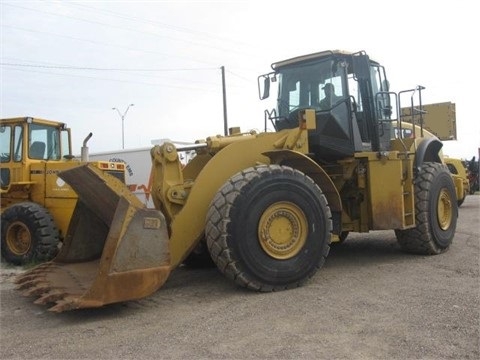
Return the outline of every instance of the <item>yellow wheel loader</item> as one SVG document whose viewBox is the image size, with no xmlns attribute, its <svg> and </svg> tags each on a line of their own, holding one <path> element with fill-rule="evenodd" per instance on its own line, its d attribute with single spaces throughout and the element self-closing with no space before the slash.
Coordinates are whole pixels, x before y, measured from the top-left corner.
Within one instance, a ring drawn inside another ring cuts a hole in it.
<svg viewBox="0 0 480 360">
<path fill-rule="evenodd" d="M 1 254 L 4 261 L 17 265 L 22 265 L 51 260 L 57 254 L 66 233 L 78 197 L 70 186 L 56 176 L 59 172 L 84 164 L 88 156 L 86 144 L 91 134 L 84 141 L 82 162 L 73 160 L 70 142 L 70 129 L 63 123 L 30 117 L 18 118 L 0 119 L 0 146 L 1 160 L 0 164 L 1 186 L 0 190 L 1 202 Z M 124 181 L 125 175 L 124 164 L 104 162 L 92 162 L 92 165 Z"/>
<path fill-rule="evenodd" d="M 445 157 L 444 160 L 447 166 L 453 177 L 456 188 L 456 193 L 458 208 L 462 205 L 465 200 L 466 196 L 470 193 L 470 185 L 468 177 L 467 172 L 466 162 L 462 160 L 457 158 Z"/>
<path fill-rule="evenodd" d="M 442 253 L 448 249 L 454 237 L 458 212 L 454 184 L 446 166 L 442 164 L 441 141 L 423 131 L 421 117 L 408 139 L 402 135 L 401 101 L 411 101 L 412 110 L 422 115 L 421 86 L 397 93 L 390 91 L 384 68 L 364 52 L 324 51 L 272 64 L 273 72 L 259 77 L 260 99 L 268 97 L 272 82 L 278 86 L 277 108 L 265 113 L 265 131 L 244 133 L 233 127 L 228 136 L 213 136 L 182 148 L 166 143 L 151 149 L 153 181 L 152 194 L 156 209 L 147 209 L 119 181 L 107 177 L 91 165 L 81 166 L 58 174 L 80 195 L 63 247 L 55 259 L 23 274 L 17 279 L 18 287 L 24 294 L 38 297 L 37 303 L 54 305 L 49 310 L 58 312 L 93 307 L 146 297 L 161 288 L 171 272 L 190 256 L 200 256 L 204 248 L 223 274 L 240 286 L 259 291 L 276 291 L 300 286 L 316 273 L 325 262 L 332 241 L 341 241 L 351 232 L 368 232 L 372 230 L 394 230 L 401 248 L 409 252 L 428 255 Z M 184 168 L 179 159 L 179 152 L 195 150 L 197 154 Z M 335 97 L 326 94 L 325 84 L 334 85 Z"/>
</svg>

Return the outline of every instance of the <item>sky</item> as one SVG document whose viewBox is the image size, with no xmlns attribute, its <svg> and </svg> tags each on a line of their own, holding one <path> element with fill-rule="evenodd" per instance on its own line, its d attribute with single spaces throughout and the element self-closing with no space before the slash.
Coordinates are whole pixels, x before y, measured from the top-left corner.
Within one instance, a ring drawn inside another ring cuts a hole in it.
<svg viewBox="0 0 480 360">
<path fill-rule="evenodd" d="M 72 130 L 73 154 L 79 154 L 84 139 L 91 131 L 94 135 L 88 143 L 91 153 L 122 149 L 122 116 L 128 108 L 123 121 L 124 148 L 131 149 L 151 146 L 153 140 L 164 139 L 189 142 L 223 133 L 224 127 L 221 66 L 225 68 L 227 126 L 238 126 L 244 131 L 264 129 L 264 110 L 274 107 L 272 100 L 259 101 L 257 76 L 270 72 L 272 63 L 292 57 L 327 50 L 366 51 L 370 57 L 385 66 L 392 91 L 399 91 L 423 85 L 423 103 L 451 102 L 456 104 L 457 141 L 444 141 L 444 155 L 472 159 L 480 146 L 480 119 L 477 106 L 480 75 L 475 69 L 479 47 L 477 38 L 480 28 L 472 0 L 427 2 L 407 0 L 399 2 L 365 0 L 319 1 L 248 0 L 226 1 L 16 1 L 0 0 L 0 118 L 29 116 L 65 122 Z"/>
</svg>

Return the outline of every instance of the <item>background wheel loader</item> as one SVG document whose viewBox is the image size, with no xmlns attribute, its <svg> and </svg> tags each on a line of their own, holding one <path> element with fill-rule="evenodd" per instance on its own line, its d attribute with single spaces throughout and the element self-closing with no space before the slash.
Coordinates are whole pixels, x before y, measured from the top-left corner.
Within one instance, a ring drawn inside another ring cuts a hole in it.
<svg viewBox="0 0 480 360">
<path fill-rule="evenodd" d="M 83 162 L 73 160 L 70 142 L 70 129 L 63 123 L 28 117 L 20 118 L 0 119 L 0 144 L 1 160 L 0 164 L 1 186 L 1 256 L 7 262 L 20 265 L 51 260 L 56 255 L 66 233 L 78 197 L 70 186 L 56 176 L 61 171 L 84 164 L 88 157 L 86 143 L 91 134 L 85 139 L 83 150 Z M 125 175 L 124 164 L 102 161 L 91 163 L 103 171 L 124 181 Z"/>
<path fill-rule="evenodd" d="M 339 241 L 350 232 L 393 229 L 401 248 L 409 252 L 427 255 L 440 254 L 448 249 L 454 237 L 458 211 L 453 180 L 442 160 L 441 140 L 423 131 L 422 121 L 415 125 L 411 136 L 404 138 L 400 108 L 404 95 L 412 100 L 412 110 L 422 115 L 421 86 L 396 93 L 390 91 L 384 68 L 364 52 L 324 51 L 272 64 L 273 72 L 259 77 L 259 87 L 262 99 L 269 96 L 271 82 L 278 85 L 277 109 L 266 112 L 265 127 L 269 120 L 275 131 L 240 133 L 233 129 L 229 136 L 213 136 L 185 148 L 177 148 L 169 142 L 151 149 L 153 181 L 152 194 L 156 209 L 147 209 L 118 180 L 107 177 L 91 165 L 80 166 L 59 174 L 80 196 L 63 247 L 55 259 L 25 273 L 17 279 L 18 287 L 26 295 L 38 296 L 38 304 L 54 304 L 49 310 L 59 312 L 73 309 L 97 307 L 107 304 L 146 297 L 161 287 L 171 273 L 183 260 L 203 247 L 221 272 L 237 284 L 258 291 L 276 291 L 300 286 L 322 267 L 328 254 L 331 241 Z M 324 110 L 317 105 L 324 97 L 324 84 L 333 84 L 338 100 Z M 198 154 L 183 168 L 178 153 L 194 149 Z"/>
<path fill-rule="evenodd" d="M 465 200 L 466 196 L 470 193 L 470 185 L 467 172 L 466 161 L 457 158 L 445 157 L 444 161 L 453 177 L 456 189 L 457 203 L 459 208 Z"/>
</svg>

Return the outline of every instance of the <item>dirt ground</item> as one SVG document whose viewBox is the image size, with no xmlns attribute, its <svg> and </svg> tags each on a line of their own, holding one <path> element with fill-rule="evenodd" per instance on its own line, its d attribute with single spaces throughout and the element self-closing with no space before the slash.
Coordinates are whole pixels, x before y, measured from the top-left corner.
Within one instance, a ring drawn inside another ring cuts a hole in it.
<svg viewBox="0 0 480 360">
<path fill-rule="evenodd" d="M 177 269 L 162 289 L 146 299 L 108 306 L 100 309 L 76 311 L 58 314 L 48 312 L 44 306 L 33 304 L 32 299 L 22 297 L 12 283 L 13 277 L 23 270 L 2 264 L 0 280 L 0 359 L 392 359 L 480 359 L 480 298 L 479 265 L 480 253 L 480 195 L 468 196 L 460 209 L 457 232 L 450 250 L 444 254 L 430 257 L 405 254 L 399 250 L 392 230 L 351 236 L 344 244 L 333 247 L 325 265 L 304 287 L 276 293 L 256 293 L 238 288 L 214 269 L 193 270 L 184 268 Z"/>
</svg>

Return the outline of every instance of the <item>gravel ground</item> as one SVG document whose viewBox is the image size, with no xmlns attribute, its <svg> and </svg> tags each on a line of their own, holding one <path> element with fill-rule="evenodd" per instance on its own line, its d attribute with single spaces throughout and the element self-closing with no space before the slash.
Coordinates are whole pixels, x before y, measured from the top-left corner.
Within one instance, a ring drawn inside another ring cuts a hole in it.
<svg viewBox="0 0 480 360">
<path fill-rule="evenodd" d="M 44 306 L 32 304 L 32 298 L 23 298 L 11 282 L 22 269 L 2 264 L 0 275 L 0 359 L 299 359 L 479 359 L 480 298 L 479 265 L 480 253 L 480 195 L 468 196 L 459 211 L 459 221 L 456 236 L 449 251 L 439 256 L 415 256 L 400 252 L 393 230 L 351 235 L 344 244 L 333 246 L 325 266 L 302 288 L 274 293 L 256 293 L 238 288 L 215 269 L 196 270 L 180 268 L 175 271 L 162 289 L 146 299 L 108 306 L 99 309 L 74 311 L 58 314 L 48 312 Z"/>
</svg>

